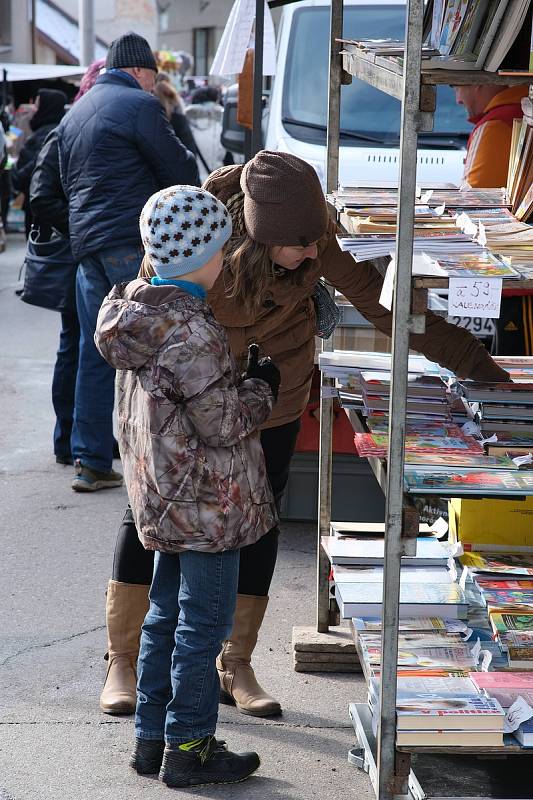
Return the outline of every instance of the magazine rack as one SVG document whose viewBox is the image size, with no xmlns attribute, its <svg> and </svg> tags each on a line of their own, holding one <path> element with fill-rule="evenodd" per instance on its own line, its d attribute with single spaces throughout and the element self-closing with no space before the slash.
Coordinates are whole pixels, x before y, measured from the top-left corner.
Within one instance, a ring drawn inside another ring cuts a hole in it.
<svg viewBox="0 0 533 800">
<path fill-rule="evenodd" d="M 396 255 L 396 278 L 393 298 L 392 361 L 389 417 L 395 424 L 391 427 L 386 472 L 378 463 L 374 464 L 376 474 L 386 496 L 382 623 L 382 671 L 377 736 L 373 736 L 366 707 L 355 703 L 349 708 L 361 750 L 352 752 L 352 762 L 368 771 L 378 800 L 389 800 L 401 796 L 419 799 L 426 797 L 411 769 L 411 753 L 422 748 L 401 748 L 396 746 L 396 684 L 401 556 L 411 554 L 413 526 L 406 524 L 406 502 L 403 489 L 404 454 L 409 334 L 425 332 L 425 289 L 448 286 L 442 279 L 412 279 L 413 237 L 418 133 L 432 130 L 437 84 L 522 83 L 533 80 L 523 76 L 516 78 L 478 71 L 470 72 L 438 70 L 422 71 L 423 0 L 406 0 L 406 44 L 404 58 L 378 57 L 342 40 L 343 24 L 343 0 L 331 0 L 330 53 L 327 147 L 327 193 L 338 187 L 340 112 L 340 87 L 354 76 L 402 101 Z M 330 622 L 330 607 L 328 585 L 329 562 L 319 540 L 330 531 L 332 458 L 331 452 L 333 379 L 321 374 L 321 426 L 319 456 L 319 508 L 317 574 L 317 631 L 327 632 Z M 498 748 L 497 752 L 528 753 L 516 744 Z M 423 748 L 423 752 L 457 752 L 450 748 Z M 323 342 L 323 350 L 332 350 L 332 340 Z M 413 292 L 414 285 L 424 293 Z M 476 747 L 477 755 L 485 751 Z"/>
</svg>

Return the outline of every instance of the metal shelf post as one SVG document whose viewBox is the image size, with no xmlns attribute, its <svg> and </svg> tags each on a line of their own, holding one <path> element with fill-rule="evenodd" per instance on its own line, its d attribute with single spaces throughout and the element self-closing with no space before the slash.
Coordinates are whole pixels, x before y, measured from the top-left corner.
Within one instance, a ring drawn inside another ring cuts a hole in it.
<svg viewBox="0 0 533 800">
<path fill-rule="evenodd" d="M 317 544 L 317 632 L 328 632 L 330 621 L 328 576 L 329 574 L 329 561 L 320 543 L 321 537 L 329 535 L 331 516 L 333 400 L 332 396 L 333 380 L 321 375 L 319 462 L 319 498 Z M 332 191 L 338 184 L 340 113 L 340 99 L 342 64 L 340 53 L 341 46 L 336 40 L 342 38 L 343 26 L 343 0 L 332 0 L 330 20 L 330 62 L 328 104 L 327 147 L 327 171 L 326 175 L 327 191 Z M 322 352 L 333 350 L 332 338 L 322 341 Z"/>
<path fill-rule="evenodd" d="M 404 66 L 400 148 L 399 196 L 397 224 L 396 275 L 394 286 L 391 383 L 389 417 L 389 440 L 385 524 L 385 551 L 383 585 L 382 661 L 381 670 L 379 716 L 377 739 L 377 800 L 390 800 L 397 794 L 407 794 L 408 765 L 400 764 L 396 748 L 396 695 L 401 555 L 403 551 L 402 528 L 404 449 L 409 339 L 409 332 L 424 319 L 411 317 L 411 286 L 417 153 L 417 134 L 420 124 L 420 82 L 423 15 L 423 0 L 407 0 L 406 13 L 406 44 Z"/>
</svg>

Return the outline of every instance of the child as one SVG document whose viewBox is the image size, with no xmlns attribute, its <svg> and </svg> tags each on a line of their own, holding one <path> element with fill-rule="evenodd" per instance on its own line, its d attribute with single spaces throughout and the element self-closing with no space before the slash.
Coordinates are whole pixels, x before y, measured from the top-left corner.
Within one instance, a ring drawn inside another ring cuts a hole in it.
<svg viewBox="0 0 533 800">
<path fill-rule="evenodd" d="M 231 753 L 215 738 L 220 686 L 214 661 L 231 630 L 236 598 L 240 547 L 252 544 L 276 525 L 277 517 L 257 428 L 269 417 L 279 386 L 279 372 L 269 359 L 258 359 L 252 352 L 246 373 L 241 378 L 229 350 L 226 334 L 206 303 L 206 295 L 222 269 L 222 249 L 231 234 L 231 219 L 224 205 L 208 192 L 187 186 L 173 186 L 151 196 L 141 213 L 140 226 L 145 252 L 157 276 L 114 287 L 100 309 L 95 339 L 101 353 L 118 371 L 119 442 L 130 501 L 142 544 L 156 551 L 149 609 L 142 631 L 138 670 L 135 748 L 129 764 L 140 774 L 160 773 L 160 779 L 169 786 L 181 787 L 242 781 L 260 766 L 257 753 Z"/>
</svg>

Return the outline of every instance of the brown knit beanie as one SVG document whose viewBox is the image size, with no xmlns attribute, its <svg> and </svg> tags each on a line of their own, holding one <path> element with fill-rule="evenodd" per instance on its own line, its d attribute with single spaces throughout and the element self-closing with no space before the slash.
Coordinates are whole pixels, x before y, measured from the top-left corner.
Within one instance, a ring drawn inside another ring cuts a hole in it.
<svg viewBox="0 0 533 800">
<path fill-rule="evenodd" d="M 328 215 L 324 195 L 316 172 L 308 163 L 293 155 L 284 152 L 260 151 L 244 166 L 240 181 L 244 196 L 244 219 L 247 232 L 254 241 L 268 245 L 305 246 L 320 239 L 327 230 Z"/>
</svg>

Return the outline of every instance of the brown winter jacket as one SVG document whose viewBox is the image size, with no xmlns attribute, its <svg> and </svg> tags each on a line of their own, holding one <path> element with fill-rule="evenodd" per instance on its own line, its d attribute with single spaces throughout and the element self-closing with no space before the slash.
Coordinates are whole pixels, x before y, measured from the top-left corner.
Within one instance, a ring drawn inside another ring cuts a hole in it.
<svg viewBox="0 0 533 800">
<path fill-rule="evenodd" d="M 100 309 L 94 341 L 104 358 L 117 370 L 119 437 L 123 467 L 131 506 L 141 540 L 146 549 L 177 553 L 186 550 L 216 552 L 252 544 L 278 523 L 257 429 L 270 414 L 274 400 L 269 386 L 260 379 L 241 380 L 234 359 L 230 356 L 227 335 L 205 302 L 173 286 L 154 287 L 147 280 L 140 279 L 114 287 Z"/>
<path fill-rule="evenodd" d="M 301 416 L 308 401 L 313 371 L 315 347 L 315 314 L 312 294 L 318 279 L 322 276 L 335 287 L 372 323 L 387 335 L 391 335 L 392 315 L 379 302 L 383 278 L 370 262 L 356 263 L 350 254 L 341 251 L 336 240 L 337 226 L 331 221 L 325 235 L 318 244 L 318 257 L 309 264 L 302 285 L 295 285 L 289 273 L 274 278 L 260 312 L 253 317 L 236 300 L 226 297 L 222 274 L 209 294 L 209 302 L 217 319 L 227 330 L 232 351 L 242 368 L 244 364 L 249 343 L 256 341 L 260 344 L 262 354 L 270 356 L 281 371 L 281 384 L 278 402 L 264 427 L 280 426 Z M 507 381 L 509 375 L 496 365 L 483 345 L 465 329 L 450 324 L 428 311 L 425 335 L 411 335 L 411 347 L 462 376 L 485 381 Z M 239 182 L 242 165 L 221 168 L 210 175 L 203 186 L 223 202 L 241 191 Z"/>
</svg>

